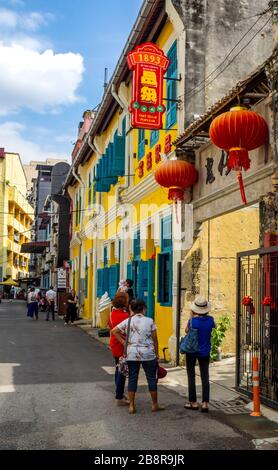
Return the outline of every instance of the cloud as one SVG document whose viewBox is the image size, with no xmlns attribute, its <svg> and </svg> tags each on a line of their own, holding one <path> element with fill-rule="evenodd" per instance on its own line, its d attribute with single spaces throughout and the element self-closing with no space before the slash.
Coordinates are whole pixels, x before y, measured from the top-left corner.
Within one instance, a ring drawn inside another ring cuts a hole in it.
<svg viewBox="0 0 278 470">
<path fill-rule="evenodd" d="M 21 29 L 33 32 L 38 30 L 40 27 L 48 25 L 48 23 L 54 19 L 54 15 L 49 13 L 30 12 L 26 13 L 19 14 L 12 10 L 5 8 L 0 8 L 0 26 L 7 30 Z"/>
<path fill-rule="evenodd" d="M 83 57 L 79 54 L 69 52 L 56 54 L 51 50 L 47 50 L 41 53 L 37 51 L 25 48 L 23 46 L 15 44 L 7 46 L 0 42 L 0 68 L 2 72 L 0 75 L 0 115 L 5 115 L 12 112 L 17 112 L 23 108 L 27 108 L 37 112 L 44 112 L 61 106 L 73 104 L 81 100 L 76 93 L 79 86 L 82 80 L 84 69 Z"/>
<path fill-rule="evenodd" d="M 31 160 L 44 160 L 48 158 L 61 159 L 69 158 L 68 157 L 67 153 L 60 153 L 46 150 L 45 145 L 43 148 L 38 144 L 30 140 L 24 138 L 23 134 L 26 129 L 24 125 L 18 122 L 13 122 L 9 121 L 2 124 L 0 124 L 0 139 L 1 147 L 4 147 L 7 152 L 12 152 L 19 153 L 21 157 L 23 163 L 27 163 Z"/>
</svg>

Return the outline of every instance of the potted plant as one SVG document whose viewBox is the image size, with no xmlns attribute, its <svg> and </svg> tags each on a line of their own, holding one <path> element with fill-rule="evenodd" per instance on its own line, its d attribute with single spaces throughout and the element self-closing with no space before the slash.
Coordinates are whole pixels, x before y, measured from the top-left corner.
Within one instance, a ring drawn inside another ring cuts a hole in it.
<svg viewBox="0 0 278 470">
<path fill-rule="evenodd" d="M 230 318 L 227 316 L 222 316 L 216 324 L 216 327 L 212 330 L 211 341 L 211 351 L 210 356 L 212 361 L 220 361 L 221 359 L 221 346 L 226 335 L 226 332 L 230 326 Z"/>
</svg>

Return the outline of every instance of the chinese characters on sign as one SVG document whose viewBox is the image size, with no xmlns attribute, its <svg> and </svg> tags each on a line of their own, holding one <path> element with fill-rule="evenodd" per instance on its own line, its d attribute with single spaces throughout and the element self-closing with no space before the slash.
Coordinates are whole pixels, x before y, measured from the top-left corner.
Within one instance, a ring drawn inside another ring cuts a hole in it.
<svg viewBox="0 0 278 470">
<path fill-rule="evenodd" d="M 164 152 L 166 155 L 170 153 L 172 148 L 171 135 L 172 134 L 168 134 L 167 136 L 166 134 L 165 141 Z"/>
<path fill-rule="evenodd" d="M 200 277 L 199 270 L 201 262 L 201 255 L 200 250 L 196 250 L 192 255 L 192 267 L 191 265 L 192 271 L 192 286 L 191 290 L 193 295 L 199 294 L 200 292 Z"/>
<path fill-rule="evenodd" d="M 130 105 L 130 112 L 132 116 L 131 124 L 134 128 L 155 129 L 162 129 L 162 116 L 165 111 L 165 108 L 162 102 L 163 98 L 163 77 L 169 66 L 169 61 L 162 50 L 154 44 L 148 42 L 139 46 L 133 51 L 128 54 L 127 60 L 129 68 L 133 71 L 133 86 L 132 101 Z"/>
<path fill-rule="evenodd" d="M 226 177 L 230 172 L 231 170 L 227 168 L 228 154 L 228 153 L 223 150 L 222 149 L 221 155 L 218 166 L 218 171 L 221 176 L 223 176 L 224 169 L 226 168 L 225 175 Z M 206 159 L 207 163 L 205 166 L 206 170 L 207 168 L 206 184 L 211 184 L 215 181 L 215 177 L 213 171 L 214 158 L 210 157 Z"/>
</svg>

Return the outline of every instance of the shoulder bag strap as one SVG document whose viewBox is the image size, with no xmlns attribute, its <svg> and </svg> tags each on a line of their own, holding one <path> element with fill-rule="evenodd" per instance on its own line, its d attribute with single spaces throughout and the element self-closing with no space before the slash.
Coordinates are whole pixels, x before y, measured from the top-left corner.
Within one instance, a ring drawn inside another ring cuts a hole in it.
<svg viewBox="0 0 278 470">
<path fill-rule="evenodd" d="M 128 321 L 127 332 L 125 340 L 124 352 L 124 356 L 128 355 L 127 354 L 127 349 L 129 337 L 130 332 L 130 328 L 131 318 L 133 317 L 129 317 Z"/>
</svg>

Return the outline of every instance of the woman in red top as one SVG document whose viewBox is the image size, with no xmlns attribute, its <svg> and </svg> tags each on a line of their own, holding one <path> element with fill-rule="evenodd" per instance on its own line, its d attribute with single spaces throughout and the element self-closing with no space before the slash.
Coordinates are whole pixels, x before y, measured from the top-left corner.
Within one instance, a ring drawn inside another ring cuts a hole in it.
<svg viewBox="0 0 278 470">
<path fill-rule="evenodd" d="M 123 355 L 124 351 L 124 347 L 111 332 L 110 337 L 110 348 L 115 360 L 115 374 L 116 396 L 116 401 L 118 406 L 125 405 L 129 405 L 129 401 L 125 398 L 124 393 L 125 383 L 126 377 L 121 374 L 118 370 L 117 366 L 119 362 L 119 358 Z M 129 301 L 129 297 L 127 293 L 123 292 L 118 292 L 112 302 L 113 308 L 111 312 L 109 325 L 111 330 L 117 326 L 120 323 L 129 317 L 129 315 L 127 312 Z"/>
</svg>

